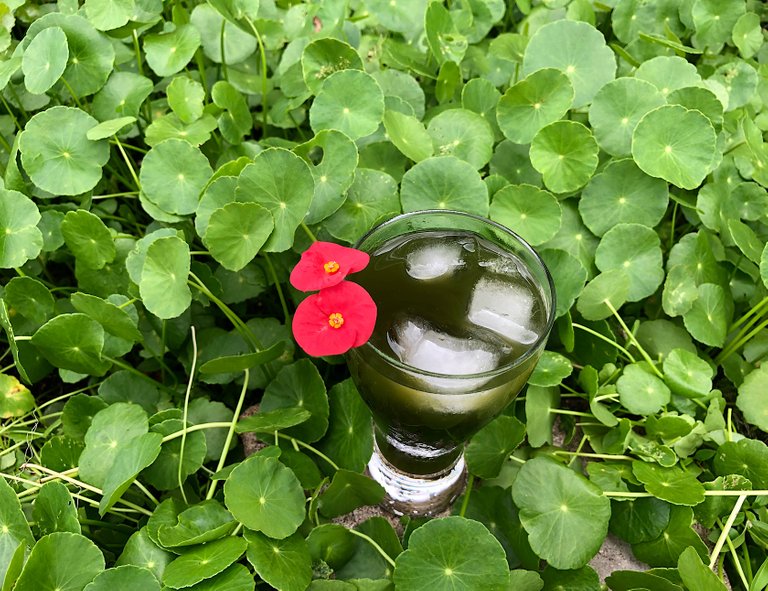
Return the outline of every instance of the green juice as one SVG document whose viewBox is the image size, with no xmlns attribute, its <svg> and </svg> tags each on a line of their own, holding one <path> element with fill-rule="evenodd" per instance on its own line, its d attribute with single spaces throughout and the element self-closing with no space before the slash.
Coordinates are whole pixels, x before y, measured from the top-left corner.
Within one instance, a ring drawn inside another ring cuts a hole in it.
<svg viewBox="0 0 768 591">
<path fill-rule="evenodd" d="M 368 290 L 379 308 L 376 325 L 369 343 L 348 353 L 348 363 L 359 390 L 374 414 L 377 445 L 383 457 L 399 470 L 415 475 L 434 474 L 450 468 L 461 454 L 466 439 L 499 414 L 525 384 L 541 352 L 549 310 L 541 285 L 536 281 L 522 260 L 489 240 L 464 230 L 420 230 L 391 238 L 371 251 L 371 264 L 352 278 Z"/>
</svg>

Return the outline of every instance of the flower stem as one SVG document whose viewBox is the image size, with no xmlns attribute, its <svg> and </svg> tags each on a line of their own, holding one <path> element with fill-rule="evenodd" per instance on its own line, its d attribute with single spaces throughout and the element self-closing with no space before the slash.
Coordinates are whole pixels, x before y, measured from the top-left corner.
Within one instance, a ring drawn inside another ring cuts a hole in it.
<svg viewBox="0 0 768 591">
<path fill-rule="evenodd" d="M 309 227 L 302 221 L 300 225 L 301 226 L 303 230 L 313 242 L 317 242 L 317 239 L 313 232 L 309 229 Z"/>
<path fill-rule="evenodd" d="M 629 351 L 608 337 L 590 328 L 580 324 L 573 322 L 572 326 L 590 334 L 610 344 L 620 351 L 629 359 L 631 363 L 635 363 L 636 361 Z"/>
<path fill-rule="evenodd" d="M 473 489 L 474 479 L 474 474 L 469 474 L 465 490 L 465 494 L 462 503 L 459 513 L 459 516 L 464 517 L 468 507 L 469 501 Z"/>
<path fill-rule="evenodd" d="M 374 548 L 385 560 L 391 567 L 395 568 L 395 562 L 383 549 L 377 542 L 370 537 L 363 533 L 353 529 L 348 529 L 349 532 L 365 540 L 374 547 Z"/>
<path fill-rule="evenodd" d="M 177 476 L 180 491 L 185 504 L 189 504 L 184 489 L 182 476 L 184 455 L 187 431 L 189 401 L 192 384 L 196 368 L 198 352 L 195 326 L 191 326 L 191 334 L 193 350 L 192 361 L 184 399 L 182 423 L 182 431 L 178 465 Z"/>
<path fill-rule="evenodd" d="M 637 340 L 632 332 L 618 313 L 610 301 L 606 300 L 605 304 L 609 309 L 617 320 L 626 333 L 629 339 L 638 350 L 643 358 L 646 360 L 653 371 L 660 379 L 664 378 L 663 374 L 658 370 L 655 363 Z"/>
<path fill-rule="evenodd" d="M 340 470 L 340 467 L 335 462 L 322 452 L 310 445 L 302 441 L 279 432 L 275 432 L 278 438 L 281 438 L 291 442 L 292 445 L 302 447 L 313 453 L 328 463 L 336 471 Z"/>
<path fill-rule="evenodd" d="M 270 258 L 266 253 L 263 253 L 271 278 L 275 286 L 284 316 L 284 322 L 287 327 L 290 323 L 291 317 L 281 285 L 278 279 L 276 271 Z"/>
<path fill-rule="evenodd" d="M 220 458 L 216 470 L 218 472 L 222 470 L 225 466 L 228 453 L 235 431 L 235 427 L 239 419 L 247 390 L 247 386 L 249 382 L 249 368 L 244 369 L 244 381 L 231 423 L 230 424 Z M 215 493 L 218 480 L 213 480 L 206 496 L 206 500 L 212 499 Z"/>
<path fill-rule="evenodd" d="M 737 500 L 733 508 L 711 553 L 709 567 L 711 570 L 715 565 L 719 555 L 728 537 L 729 532 L 733 525 L 737 516 L 740 511 L 743 504 L 746 499 L 746 495 L 740 495 Z"/>
</svg>

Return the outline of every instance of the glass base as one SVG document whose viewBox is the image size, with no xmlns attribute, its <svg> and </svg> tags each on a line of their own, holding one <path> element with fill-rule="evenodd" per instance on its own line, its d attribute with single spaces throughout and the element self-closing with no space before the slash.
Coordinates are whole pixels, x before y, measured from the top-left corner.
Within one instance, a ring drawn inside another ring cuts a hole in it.
<svg viewBox="0 0 768 591">
<path fill-rule="evenodd" d="M 466 482 L 466 467 L 463 452 L 452 465 L 437 473 L 417 476 L 400 471 L 383 457 L 377 445 L 374 443 L 374 451 L 368 465 L 368 472 L 373 479 L 385 488 L 386 495 L 380 505 L 386 510 L 397 515 L 422 516 L 434 516 L 444 512 L 463 490 Z"/>
</svg>

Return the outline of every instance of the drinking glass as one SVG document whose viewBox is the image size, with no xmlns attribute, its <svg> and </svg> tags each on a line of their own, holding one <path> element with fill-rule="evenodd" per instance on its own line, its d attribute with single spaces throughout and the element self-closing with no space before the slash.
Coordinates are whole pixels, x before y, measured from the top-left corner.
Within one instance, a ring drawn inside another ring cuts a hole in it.
<svg viewBox="0 0 768 591">
<path fill-rule="evenodd" d="M 416 236 L 435 231 L 443 232 L 450 237 L 480 237 L 504 253 L 515 257 L 517 268 L 524 269 L 543 309 L 540 313 L 541 322 L 531 343 L 517 349 L 518 354 L 494 369 L 462 375 L 425 371 L 402 362 L 375 338 L 347 353 L 347 363 L 356 386 L 373 415 L 375 446 L 368 468 L 369 474 L 384 487 L 386 494 L 383 506 L 395 514 L 434 515 L 444 511 L 463 489 L 465 481 L 464 443 L 476 432 L 500 414 L 525 385 L 543 350 L 555 317 L 555 290 L 550 274 L 538 254 L 514 232 L 492 221 L 463 212 L 443 210 L 428 210 L 403 214 L 378 225 L 361 238 L 355 247 L 370 254 L 371 262 L 366 269 L 355 276 L 355 280 L 370 291 L 380 309 L 385 298 L 397 297 L 396 293 L 376 285 L 378 259 L 391 250 L 393 242 L 401 243 L 411 235 Z M 374 334 L 390 329 L 380 315 Z M 450 292 L 451 277 L 442 281 Z M 516 297 L 512 289 L 507 297 Z"/>
</svg>

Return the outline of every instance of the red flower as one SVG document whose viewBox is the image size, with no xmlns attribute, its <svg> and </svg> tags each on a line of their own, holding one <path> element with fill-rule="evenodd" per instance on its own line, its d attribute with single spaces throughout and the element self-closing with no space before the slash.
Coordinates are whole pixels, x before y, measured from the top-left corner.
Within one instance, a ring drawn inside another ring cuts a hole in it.
<svg viewBox="0 0 768 591">
<path fill-rule="evenodd" d="M 292 331 L 297 343 L 310 356 L 320 356 L 340 354 L 365 343 L 370 337 L 374 328 L 377 310 L 374 301 L 365 289 L 358 284 L 347 281 L 343 281 L 338 284 L 321 290 L 302 301 L 297 308 L 292 323 Z"/>
<path fill-rule="evenodd" d="M 359 271 L 366 267 L 369 261 L 369 255 L 359 250 L 328 242 L 314 242 L 302 255 L 300 260 L 291 272 L 290 281 L 295 288 L 302 291 L 313 291 L 333 286 L 342 282 L 348 274 Z"/>
</svg>

